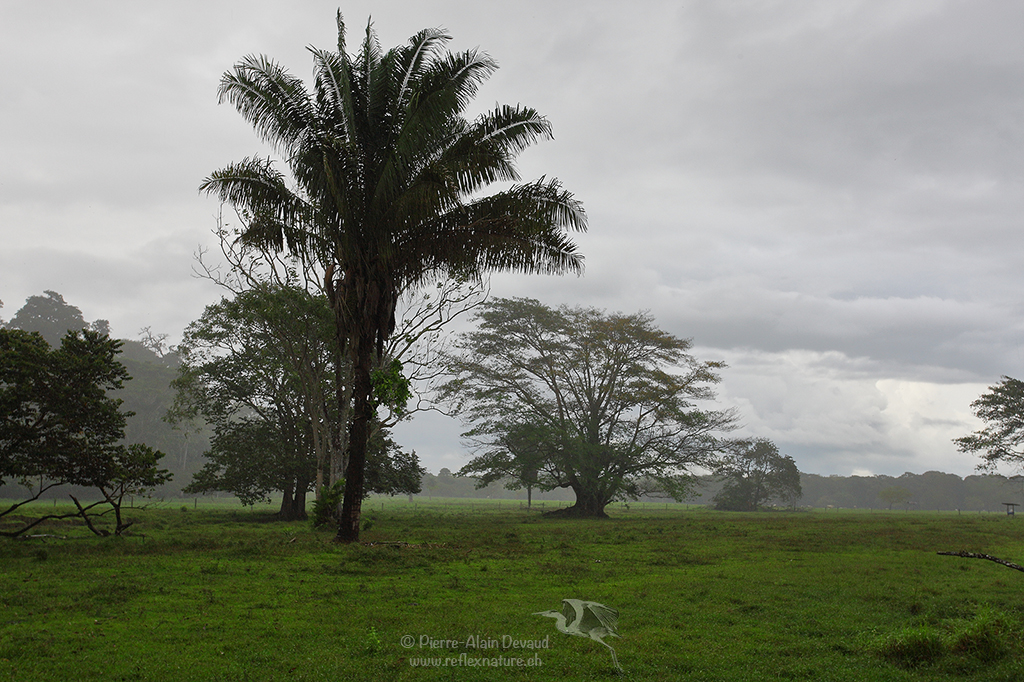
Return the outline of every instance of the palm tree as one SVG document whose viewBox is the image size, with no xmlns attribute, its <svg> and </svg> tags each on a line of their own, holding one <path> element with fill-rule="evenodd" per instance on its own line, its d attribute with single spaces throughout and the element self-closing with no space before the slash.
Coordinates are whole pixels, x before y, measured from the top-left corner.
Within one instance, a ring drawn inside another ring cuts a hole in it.
<svg viewBox="0 0 1024 682">
<path fill-rule="evenodd" d="M 290 183 L 271 159 L 247 158 L 212 174 L 199 187 L 236 206 L 245 223 L 240 239 L 249 246 L 289 251 L 320 263 L 326 272 L 324 285 L 335 316 L 339 357 L 346 351 L 351 358 L 353 409 L 349 430 L 346 484 L 338 541 L 358 540 L 368 428 L 373 415 L 371 365 L 395 327 L 396 301 L 404 291 L 447 276 L 474 277 L 496 270 L 557 274 L 582 271 L 582 259 L 566 233 L 586 230 L 586 217 L 579 203 L 552 178 L 521 184 L 513 159 L 539 138 L 551 138 L 550 123 L 531 108 L 503 105 L 470 121 L 462 114 L 482 83 L 497 67 L 488 56 L 474 50 L 453 54 L 443 48 L 450 38 L 442 29 L 423 29 L 404 45 L 382 52 L 370 22 L 359 53 L 353 58 L 346 53 L 344 21 L 338 12 L 338 52 L 310 48 L 314 63 L 313 94 L 302 82 L 265 56 L 247 56 L 221 79 L 220 100 L 230 102 L 281 155 L 291 174 Z M 482 197 L 479 191 L 493 182 L 513 182 L 507 189 Z"/>
</svg>

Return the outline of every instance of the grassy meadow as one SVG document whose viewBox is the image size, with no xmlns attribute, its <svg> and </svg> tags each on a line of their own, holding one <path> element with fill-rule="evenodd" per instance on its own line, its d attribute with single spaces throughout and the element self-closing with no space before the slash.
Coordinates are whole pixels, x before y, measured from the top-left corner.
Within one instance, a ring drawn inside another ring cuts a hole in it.
<svg viewBox="0 0 1024 682">
<path fill-rule="evenodd" d="M 32 531 L 68 537 L 0 541 L 0 680 L 10 680 L 536 680 L 585 679 L 686 680 L 1024 680 L 1024 574 L 987 561 L 936 555 L 937 551 L 966 549 L 1024 563 L 1024 519 L 998 515 L 847 511 L 728 513 L 678 505 L 613 506 L 609 521 L 554 521 L 510 502 L 370 500 L 365 507 L 363 543 L 344 547 L 332 543 L 333 532 L 222 504 L 132 510 L 134 537 L 98 539 L 73 522 Z M 618 609 L 620 639 L 609 638 L 625 673 L 614 670 L 608 649 L 591 640 L 559 634 L 552 619 L 530 614 L 559 608 L 563 597 L 597 601 Z"/>
</svg>

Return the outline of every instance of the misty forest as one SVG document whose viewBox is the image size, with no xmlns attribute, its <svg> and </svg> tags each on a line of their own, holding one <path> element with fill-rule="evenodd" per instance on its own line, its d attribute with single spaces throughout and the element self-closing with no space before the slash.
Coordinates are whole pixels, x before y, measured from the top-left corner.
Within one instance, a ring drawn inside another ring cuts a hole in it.
<svg viewBox="0 0 1024 682">
<path fill-rule="evenodd" d="M 715 401 L 725 363 L 694 355 L 694 340 L 665 332 L 650 313 L 558 305 L 490 290 L 491 274 L 587 276 L 573 236 L 589 229 L 583 201 L 553 177 L 522 178 L 515 164 L 520 152 L 552 138 L 549 120 L 524 104 L 497 104 L 474 115 L 477 90 L 498 67 L 483 51 L 450 52 L 446 32 L 427 28 L 397 47 L 382 49 L 372 25 L 350 35 L 339 12 L 335 49 L 308 48 L 314 75 L 307 82 L 268 56 L 248 55 L 223 74 L 218 95 L 255 133 L 252 156 L 230 161 L 194 182 L 223 205 L 208 246 L 183 263 L 220 296 L 183 330 L 143 328 L 117 339 L 106 319 L 85 320 L 72 291 L 42 291 L 0 318 L 0 621 L 0 674 L 13 680 L 101 679 L 440 679 L 517 679 L 757 680 L 777 677 L 823 680 L 1021 679 L 1024 669 L 1023 543 L 1014 513 L 1024 499 L 1024 382 L 1007 376 L 970 405 L 983 427 L 954 441 L 979 472 L 966 478 L 936 471 L 870 477 L 810 473 L 765 434 L 747 434 L 742 412 Z M 394 430 L 430 411 L 461 420 L 464 465 L 430 472 Z"/>
</svg>

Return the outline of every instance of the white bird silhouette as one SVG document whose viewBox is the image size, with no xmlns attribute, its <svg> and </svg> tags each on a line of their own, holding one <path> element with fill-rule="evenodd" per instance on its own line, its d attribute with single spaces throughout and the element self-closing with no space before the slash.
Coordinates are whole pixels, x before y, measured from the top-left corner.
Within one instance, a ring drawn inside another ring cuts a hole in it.
<svg viewBox="0 0 1024 682">
<path fill-rule="evenodd" d="M 563 633 L 576 636 L 587 637 L 604 645 L 610 650 L 614 665 L 620 671 L 624 670 L 618 663 L 616 654 L 614 649 L 601 638 L 608 636 L 619 637 L 617 631 L 618 611 L 612 608 L 596 602 L 573 599 L 562 599 L 562 612 L 552 611 L 537 612 L 531 615 L 540 615 L 554 618 L 556 622 L 556 628 Z"/>
</svg>

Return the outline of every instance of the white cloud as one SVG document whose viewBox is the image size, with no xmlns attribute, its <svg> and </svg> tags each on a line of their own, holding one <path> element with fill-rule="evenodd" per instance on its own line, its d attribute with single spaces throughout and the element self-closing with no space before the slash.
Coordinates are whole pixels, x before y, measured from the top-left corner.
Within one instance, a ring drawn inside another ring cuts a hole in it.
<svg viewBox="0 0 1024 682">
<path fill-rule="evenodd" d="M 729 368 L 724 371 L 719 397 L 722 405 L 738 407 L 742 425 L 736 435 L 768 437 L 796 460 L 800 469 L 811 473 L 854 475 L 867 470 L 877 474 L 899 475 L 907 471 L 940 470 L 964 476 L 972 473 L 979 460 L 959 452 L 951 439 L 965 435 L 981 425 L 972 415 L 968 405 L 987 388 L 983 383 L 943 383 L 894 379 L 878 379 L 877 367 L 867 359 L 850 358 L 837 352 L 788 351 L 780 353 L 744 352 L 724 353 Z"/>
</svg>

